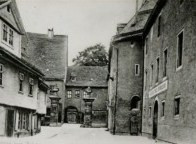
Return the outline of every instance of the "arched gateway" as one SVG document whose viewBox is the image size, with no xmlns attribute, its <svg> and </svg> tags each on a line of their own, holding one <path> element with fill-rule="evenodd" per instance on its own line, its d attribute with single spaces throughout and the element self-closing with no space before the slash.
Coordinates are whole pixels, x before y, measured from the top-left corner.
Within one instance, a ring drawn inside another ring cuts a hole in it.
<svg viewBox="0 0 196 144">
<path fill-rule="evenodd" d="M 78 120 L 78 111 L 76 107 L 70 106 L 66 108 L 65 111 L 65 122 L 70 123 L 77 123 L 78 122 L 77 118 Z"/>
</svg>

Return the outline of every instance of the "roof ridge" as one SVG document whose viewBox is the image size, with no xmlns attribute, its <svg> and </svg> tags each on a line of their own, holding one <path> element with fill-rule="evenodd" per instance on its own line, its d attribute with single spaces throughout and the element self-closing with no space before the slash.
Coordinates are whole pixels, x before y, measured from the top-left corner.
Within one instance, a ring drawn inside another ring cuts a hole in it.
<svg viewBox="0 0 196 144">
<path fill-rule="evenodd" d="M 27 34 L 31 34 L 34 35 L 32 34 L 38 35 L 47 36 L 47 34 L 34 32 L 27 32 Z M 54 36 L 61 36 L 68 37 L 68 35 L 58 34 L 54 34 Z"/>
</svg>

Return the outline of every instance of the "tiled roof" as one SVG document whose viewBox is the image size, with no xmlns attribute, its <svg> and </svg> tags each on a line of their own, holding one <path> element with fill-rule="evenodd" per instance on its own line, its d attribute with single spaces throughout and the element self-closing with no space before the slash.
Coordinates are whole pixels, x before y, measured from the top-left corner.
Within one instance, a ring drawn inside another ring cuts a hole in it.
<svg viewBox="0 0 196 144">
<path fill-rule="evenodd" d="M 90 86 L 91 87 L 107 87 L 107 77 L 108 71 L 106 65 L 105 67 L 95 66 L 70 66 L 69 68 L 68 66 L 67 79 L 67 86 L 73 86 L 86 87 Z M 74 81 L 71 80 L 71 76 L 76 76 L 76 80 Z"/>
<path fill-rule="evenodd" d="M 4 58 L 14 61 L 14 64 L 17 64 L 15 63 L 19 64 L 19 65 L 24 67 L 28 70 L 34 74 L 38 75 L 39 76 L 43 77 L 44 75 L 39 69 L 30 63 L 24 60 L 19 58 L 7 50 L 1 47 L 0 48 L 0 59 L 1 57 Z"/>
<path fill-rule="evenodd" d="M 136 31 L 143 30 L 146 23 L 149 17 L 151 12 L 155 5 L 158 0 L 146 0 L 142 5 L 140 9 L 138 11 L 132 18 L 120 33 L 120 35 L 122 35 L 128 33 L 134 32 Z"/>
<path fill-rule="evenodd" d="M 30 33 L 28 31 L 27 36 L 29 43 L 29 47 L 27 51 L 29 61 L 35 65 L 45 74 L 45 78 L 51 78 L 64 79 L 65 77 L 66 69 L 67 63 L 66 65 L 67 59 L 67 55 L 66 53 L 68 45 L 67 46 L 68 41 L 68 37 L 64 35 L 54 35 L 54 37 L 53 38 L 49 38 L 48 35 L 44 34 Z M 25 40 L 21 42 L 25 42 L 21 45 L 23 45 L 27 44 Z"/>
</svg>

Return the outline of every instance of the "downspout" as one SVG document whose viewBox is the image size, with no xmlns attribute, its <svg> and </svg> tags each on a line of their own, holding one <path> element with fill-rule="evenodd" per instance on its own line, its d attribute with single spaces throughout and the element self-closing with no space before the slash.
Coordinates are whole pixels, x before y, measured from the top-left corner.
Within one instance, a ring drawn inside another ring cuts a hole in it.
<svg viewBox="0 0 196 144">
<path fill-rule="evenodd" d="M 118 90 L 118 66 L 119 58 L 118 60 L 119 56 L 119 50 L 117 47 L 117 57 L 116 62 L 117 60 L 116 71 L 116 90 L 115 99 L 114 112 L 114 122 L 113 133 L 115 136 L 116 130 L 116 114 L 117 104 Z"/>
</svg>

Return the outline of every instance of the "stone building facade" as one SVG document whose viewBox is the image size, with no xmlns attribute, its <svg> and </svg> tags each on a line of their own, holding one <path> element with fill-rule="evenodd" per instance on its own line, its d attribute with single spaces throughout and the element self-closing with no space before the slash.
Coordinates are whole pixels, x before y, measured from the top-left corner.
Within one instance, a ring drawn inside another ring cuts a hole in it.
<svg viewBox="0 0 196 144">
<path fill-rule="evenodd" d="M 58 89 L 57 96 L 58 97 L 60 98 L 59 102 L 57 115 L 58 119 L 58 123 L 63 123 L 64 119 L 64 112 L 65 90 L 65 84 L 67 72 L 68 58 L 68 36 L 64 35 L 55 35 L 53 29 L 48 29 L 48 33 L 47 34 L 43 34 L 33 33 L 27 32 L 26 36 L 23 37 L 23 44 L 25 48 L 25 44 L 26 45 L 30 48 L 26 50 L 26 59 L 30 62 L 38 67 L 41 71 L 45 75 L 44 78 L 45 83 L 49 86 L 51 91 L 53 91 L 53 89 Z M 47 114 L 47 120 L 45 121 L 50 121 L 51 113 L 51 102 L 49 97 L 48 101 Z M 51 120 L 52 121 L 50 122 L 55 121 L 57 120 Z M 51 92 L 49 92 L 50 96 Z"/>
<path fill-rule="evenodd" d="M 40 131 L 40 117 L 46 113 L 46 95 L 48 87 L 42 80 L 44 74 L 31 64 L 24 60 L 22 56 L 24 52 L 21 47 L 21 37 L 25 32 L 17 6 L 14 0 L 10 1 L 4 0 L 0 0 L 0 27 L 1 31 L 0 38 L 0 117 L 1 115 L 0 124 L 0 136 L 6 136 L 11 137 L 13 136 L 18 137 L 26 135 L 32 135 Z"/>
<path fill-rule="evenodd" d="M 134 44 L 133 38 L 135 38 L 138 34 L 137 29 L 133 30 L 136 33 L 130 33 L 130 37 L 122 32 L 127 31 L 126 27 L 130 28 L 141 26 L 141 35 L 141 39 L 137 39 L 142 48 L 143 59 L 141 56 L 143 63 L 143 75 L 142 106 L 141 113 L 142 111 L 142 134 L 154 138 L 173 143 L 196 143 L 195 135 L 196 131 L 195 124 L 195 97 L 196 93 L 195 88 L 195 63 L 196 65 L 195 56 L 195 35 L 196 37 L 195 28 L 196 21 L 195 14 L 196 2 L 191 0 L 190 1 L 178 0 L 173 1 L 167 0 L 145 0 L 139 10 L 129 23 L 119 30 L 122 30 L 112 40 L 110 52 L 110 57 L 109 104 L 109 129 L 113 129 L 113 126 L 118 126 L 118 124 L 114 125 L 115 119 L 113 112 L 116 103 L 117 107 L 120 106 L 120 97 L 122 100 L 120 93 L 121 89 L 125 88 L 126 93 L 128 94 L 132 91 L 132 87 L 126 88 L 127 84 L 135 80 L 135 79 L 128 77 L 130 74 L 128 67 L 131 63 L 130 61 L 139 55 L 132 55 L 135 51 L 130 54 L 123 55 L 124 63 L 120 63 L 121 57 L 117 58 L 117 51 L 120 54 L 122 50 L 126 48 L 126 42 L 120 45 L 119 43 L 126 40 L 130 43 Z M 140 17 L 137 22 L 137 18 L 141 10 L 146 8 L 150 8 L 147 16 L 142 11 L 143 17 Z M 120 113 L 116 112 L 116 120 L 120 117 L 125 117 L 123 111 Z M 124 69 L 129 74 L 125 74 L 119 80 L 118 78 Z M 119 126 L 127 128 L 128 126 L 123 120 L 118 120 L 123 123 Z M 119 83 L 127 78 L 128 76 L 126 83 Z M 130 23 L 135 19 L 136 23 Z M 116 63 L 118 59 L 119 67 Z M 144 23 L 141 25 L 142 19 Z M 115 93 L 117 97 L 115 101 Z"/>
<path fill-rule="evenodd" d="M 142 35 L 144 27 L 151 12 L 155 4 L 154 0 L 150 1 L 147 1 L 143 3 L 141 7 L 134 16 L 127 24 L 123 25 L 122 24 L 117 27 L 117 35 L 113 37 L 110 48 L 109 55 L 110 63 L 109 67 L 109 71 L 110 75 L 108 79 L 109 102 L 108 109 L 109 113 L 108 116 L 108 127 L 111 133 L 116 134 L 137 134 L 141 133 L 142 123 L 141 118 L 142 110 L 143 88 L 143 50 L 143 39 Z"/>
<path fill-rule="evenodd" d="M 86 98 L 87 94 L 87 89 L 88 87 L 91 91 L 91 98 L 95 99 L 93 103 L 92 110 L 93 115 L 92 126 L 95 127 L 106 127 L 107 123 L 107 109 L 106 105 L 108 92 L 107 87 L 107 67 L 89 66 L 69 66 L 68 69 L 66 86 L 65 105 L 65 111 L 64 117 L 65 115 L 64 122 L 67 123 L 83 123 L 83 119 L 84 115 L 85 107 L 84 103 L 83 98 Z"/>
<path fill-rule="evenodd" d="M 196 141 L 195 134 L 196 136 L 196 111 L 195 113 L 196 107 L 196 93 L 195 89 L 196 83 L 195 79 L 196 61 L 196 53 L 195 49 L 196 45 L 195 41 L 196 35 L 195 27 L 196 23 L 195 11 L 196 7 L 196 1 L 186 1 L 182 0 L 174 1 L 167 0 L 167 1 L 159 0 L 151 16 L 146 25 L 146 29 L 144 33 L 145 45 L 144 74 L 144 87 L 143 110 L 143 134 L 146 134 L 158 139 L 175 143 L 195 143 Z"/>
</svg>

